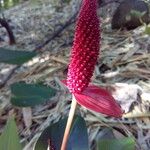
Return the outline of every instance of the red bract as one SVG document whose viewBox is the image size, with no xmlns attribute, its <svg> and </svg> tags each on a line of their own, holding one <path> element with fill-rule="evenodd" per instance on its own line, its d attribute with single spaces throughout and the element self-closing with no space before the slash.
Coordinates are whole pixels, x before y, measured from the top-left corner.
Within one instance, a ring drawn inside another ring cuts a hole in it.
<svg viewBox="0 0 150 150">
<path fill-rule="evenodd" d="M 87 87 L 89 83 L 94 70 L 94 69 L 97 59 L 99 52 L 99 43 L 100 39 L 99 24 L 99 18 L 98 20 L 96 9 L 97 11 L 97 0 L 83 0 L 81 10 L 76 24 L 76 28 L 73 46 L 72 48 L 71 59 L 68 71 L 67 84 L 68 87 L 71 93 L 80 93 Z"/>
<path fill-rule="evenodd" d="M 74 95 L 79 104 L 82 105 L 87 108 L 91 110 L 105 114 L 111 116 L 116 117 L 120 117 L 122 116 L 122 112 L 120 107 L 116 102 L 109 92 L 104 89 L 98 87 L 93 85 L 89 85 L 81 94 L 75 93 Z"/>
<path fill-rule="evenodd" d="M 116 102 L 115 100 L 110 93 L 106 90 L 101 88 L 94 85 L 90 85 L 81 93 L 74 93 L 75 98 L 79 104 L 93 111 L 105 114 L 110 116 L 117 117 L 121 117 L 123 113 L 123 112 L 120 107 Z M 67 85 L 66 80 L 61 81 L 66 85 Z"/>
</svg>

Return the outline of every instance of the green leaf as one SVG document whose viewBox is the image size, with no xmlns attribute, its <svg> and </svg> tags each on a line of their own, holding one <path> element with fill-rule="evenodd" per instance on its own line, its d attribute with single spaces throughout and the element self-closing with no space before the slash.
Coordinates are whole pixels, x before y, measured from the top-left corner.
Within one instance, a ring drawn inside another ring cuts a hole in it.
<svg viewBox="0 0 150 150">
<path fill-rule="evenodd" d="M 146 24 L 144 33 L 148 35 L 150 35 L 150 26 L 148 24 L 147 26 Z"/>
<path fill-rule="evenodd" d="M 66 118 L 62 120 L 61 120 L 56 123 L 51 125 L 44 130 L 38 140 L 35 146 L 35 149 L 33 150 L 47 150 L 48 144 L 48 140 L 54 150 L 60 150 L 61 144 L 63 137 L 65 126 L 66 126 L 67 118 Z M 68 143 L 67 148 L 67 150 L 88 150 L 88 139 L 87 130 L 85 122 L 83 118 L 79 116 L 76 116 L 73 122 L 72 126 Z"/>
<path fill-rule="evenodd" d="M 98 142 L 97 146 L 97 150 L 117 150 L 115 149 L 120 150 L 135 150 L 135 142 L 133 138 L 131 137 L 125 137 L 127 138 L 117 139 L 102 139 Z"/>
<path fill-rule="evenodd" d="M 16 106 L 23 107 L 29 107 L 44 103 L 45 102 L 49 100 L 54 96 L 55 96 L 56 92 L 56 90 L 50 87 L 44 86 L 45 85 L 33 84 L 27 84 L 23 82 L 19 82 L 21 83 L 15 83 L 11 85 L 11 91 L 12 95 L 11 99 L 11 103 Z"/>
<path fill-rule="evenodd" d="M 136 10 L 131 10 L 130 15 L 131 13 L 131 16 L 138 18 L 140 18 L 144 16 L 146 12 L 146 11 L 141 12 Z"/>
<path fill-rule="evenodd" d="M 20 145 L 19 138 L 17 132 L 17 128 L 15 123 L 14 118 L 10 119 L 9 119 L 3 132 L 1 136 L 0 137 L 0 150 L 22 150 L 21 143 Z"/>
<path fill-rule="evenodd" d="M 22 64 L 26 62 L 35 56 L 36 54 L 35 52 L 19 51 L 6 49 L 4 48 L 0 48 L 0 62 L 11 64 L 21 65 Z"/>
</svg>

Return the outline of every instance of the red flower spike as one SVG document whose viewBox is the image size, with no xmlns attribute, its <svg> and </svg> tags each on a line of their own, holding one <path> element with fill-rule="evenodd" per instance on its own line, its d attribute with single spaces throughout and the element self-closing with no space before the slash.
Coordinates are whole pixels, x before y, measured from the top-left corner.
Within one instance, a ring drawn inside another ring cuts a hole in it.
<svg viewBox="0 0 150 150">
<path fill-rule="evenodd" d="M 66 85 L 66 83 L 70 91 L 75 97 L 78 103 L 83 106 L 94 111 L 109 115 L 110 116 L 117 117 L 121 117 L 122 113 L 122 111 L 118 104 L 115 101 L 111 94 L 105 90 L 95 86 L 91 85 L 89 85 L 90 80 L 94 71 L 94 67 L 96 63 L 99 52 L 100 39 L 99 22 L 96 11 L 97 7 L 97 0 L 83 0 L 81 10 L 77 21 L 75 34 L 74 41 L 72 49 L 71 58 L 70 64 L 68 70 L 67 83 L 64 79 L 62 82 Z"/>
<path fill-rule="evenodd" d="M 78 18 L 76 25 L 76 29 L 75 34 L 74 41 L 72 49 L 71 58 L 70 64 L 68 70 L 67 85 L 71 93 L 81 93 L 88 85 L 92 76 L 99 52 L 100 33 L 99 28 L 99 18 L 98 20 L 96 9 L 97 11 L 97 0 L 83 0 L 81 9 Z"/>
</svg>

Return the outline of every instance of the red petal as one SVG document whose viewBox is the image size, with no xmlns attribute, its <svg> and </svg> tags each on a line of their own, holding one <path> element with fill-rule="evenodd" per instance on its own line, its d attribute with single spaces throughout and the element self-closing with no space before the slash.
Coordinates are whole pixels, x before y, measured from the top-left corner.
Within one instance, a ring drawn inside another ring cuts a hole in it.
<svg viewBox="0 0 150 150">
<path fill-rule="evenodd" d="M 122 111 L 120 107 L 116 102 L 114 98 L 113 98 L 109 92 L 104 89 L 91 85 L 89 85 L 81 94 L 75 93 L 74 94 L 75 97 L 78 103 L 83 106 L 91 110 L 101 113 L 111 116 L 116 117 L 121 117 L 123 112 Z"/>
</svg>

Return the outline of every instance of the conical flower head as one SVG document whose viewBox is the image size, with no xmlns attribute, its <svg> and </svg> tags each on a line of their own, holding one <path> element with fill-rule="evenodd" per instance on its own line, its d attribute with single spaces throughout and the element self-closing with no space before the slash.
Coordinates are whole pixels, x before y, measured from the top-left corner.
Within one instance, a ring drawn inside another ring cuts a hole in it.
<svg viewBox="0 0 150 150">
<path fill-rule="evenodd" d="M 83 0 L 81 9 L 78 18 L 76 25 L 76 29 L 75 34 L 74 41 L 71 53 L 71 59 L 68 71 L 67 84 L 68 87 L 71 93 L 81 93 L 88 85 L 92 76 L 99 52 L 100 33 L 99 28 L 99 21 L 96 10 L 97 10 L 97 0 Z"/>
</svg>

